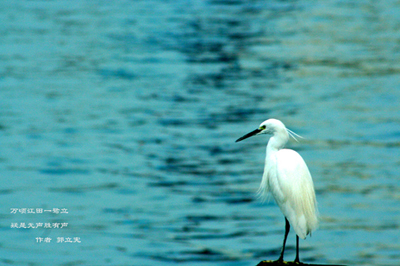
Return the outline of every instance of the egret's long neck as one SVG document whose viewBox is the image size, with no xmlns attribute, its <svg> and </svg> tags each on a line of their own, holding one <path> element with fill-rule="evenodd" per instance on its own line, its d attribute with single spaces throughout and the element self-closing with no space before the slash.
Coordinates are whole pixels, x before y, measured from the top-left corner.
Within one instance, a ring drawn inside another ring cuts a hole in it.
<svg viewBox="0 0 400 266">
<path fill-rule="evenodd" d="M 276 153 L 281 149 L 282 149 L 287 142 L 289 138 L 289 136 L 285 128 L 283 133 L 283 131 L 275 132 L 274 134 L 269 140 L 266 150 L 266 154 L 264 171 L 262 180 L 259 191 L 265 196 L 266 192 L 270 190 L 269 178 L 271 169 L 276 165 Z"/>
<path fill-rule="evenodd" d="M 289 139 L 289 136 L 286 130 L 278 132 L 275 133 L 270 139 L 267 146 L 267 153 L 270 154 L 279 150 L 282 149 Z"/>
</svg>

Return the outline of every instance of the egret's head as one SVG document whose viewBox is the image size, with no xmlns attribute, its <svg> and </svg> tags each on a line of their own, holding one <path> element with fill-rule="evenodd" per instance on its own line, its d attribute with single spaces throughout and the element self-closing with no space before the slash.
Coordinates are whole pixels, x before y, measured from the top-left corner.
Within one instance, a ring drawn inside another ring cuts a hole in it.
<svg viewBox="0 0 400 266">
<path fill-rule="evenodd" d="M 238 142 L 250 137 L 257 135 L 263 134 L 278 135 L 281 137 L 286 138 L 288 139 L 289 135 L 293 137 L 296 140 L 295 136 L 301 137 L 300 136 L 291 131 L 285 127 L 285 126 L 280 120 L 274 119 L 268 119 L 260 124 L 260 126 L 255 130 L 247 134 L 236 140 L 236 142 Z"/>
</svg>

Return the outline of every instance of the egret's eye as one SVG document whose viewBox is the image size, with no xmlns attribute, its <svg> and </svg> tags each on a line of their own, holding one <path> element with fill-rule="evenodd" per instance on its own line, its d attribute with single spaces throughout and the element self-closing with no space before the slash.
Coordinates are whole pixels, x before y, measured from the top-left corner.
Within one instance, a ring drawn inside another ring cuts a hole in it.
<svg viewBox="0 0 400 266">
<path fill-rule="evenodd" d="M 261 125 L 259 129 L 264 130 L 265 130 L 266 126 L 264 125 L 262 125 L 262 127 Z"/>
</svg>

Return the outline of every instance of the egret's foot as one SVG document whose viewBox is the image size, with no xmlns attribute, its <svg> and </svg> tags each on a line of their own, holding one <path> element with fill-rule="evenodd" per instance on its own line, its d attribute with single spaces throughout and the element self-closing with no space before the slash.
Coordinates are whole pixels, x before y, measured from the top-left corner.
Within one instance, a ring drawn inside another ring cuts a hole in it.
<svg viewBox="0 0 400 266">
<path fill-rule="evenodd" d="M 294 261 L 294 263 L 299 264 L 303 264 L 302 261 L 301 263 L 297 257 Z"/>
<path fill-rule="evenodd" d="M 280 266 L 280 264 L 284 265 L 285 261 L 284 262 L 283 258 L 279 258 L 279 259 L 272 262 L 279 264 Z"/>
</svg>

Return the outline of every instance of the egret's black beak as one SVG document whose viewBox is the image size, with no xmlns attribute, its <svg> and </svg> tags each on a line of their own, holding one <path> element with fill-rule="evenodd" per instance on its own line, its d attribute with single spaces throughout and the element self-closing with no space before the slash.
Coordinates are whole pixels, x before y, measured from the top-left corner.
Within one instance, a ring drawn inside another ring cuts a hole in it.
<svg viewBox="0 0 400 266">
<path fill-rule="evenodd" d="M 261 132 L 261 131 L 264 130 L 259 128 L 241 137 L 234 142 L 238 142 L 250 137 L 255 135 Z"/>
</svg>

